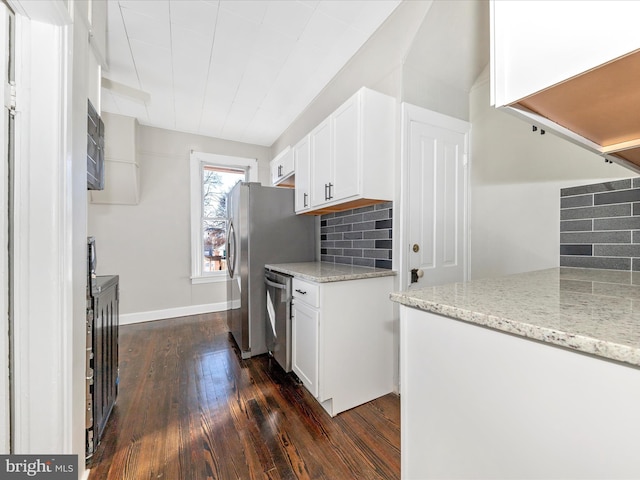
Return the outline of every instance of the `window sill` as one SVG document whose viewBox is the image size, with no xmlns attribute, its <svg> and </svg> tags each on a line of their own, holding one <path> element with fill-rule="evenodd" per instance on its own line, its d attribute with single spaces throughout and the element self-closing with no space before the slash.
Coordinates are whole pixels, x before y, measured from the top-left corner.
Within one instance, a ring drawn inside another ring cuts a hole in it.
<svg viewBox="0 0 640 480">
<path fill-rule="evenodd" d="M 191 277 L 191 281 L 192 285 L 199 284 L 217 283 L 222 282 L 226 282 L 228 278 L 227 271 L 222 272 L 204 276 L 199 276 Z"/>
</svg>

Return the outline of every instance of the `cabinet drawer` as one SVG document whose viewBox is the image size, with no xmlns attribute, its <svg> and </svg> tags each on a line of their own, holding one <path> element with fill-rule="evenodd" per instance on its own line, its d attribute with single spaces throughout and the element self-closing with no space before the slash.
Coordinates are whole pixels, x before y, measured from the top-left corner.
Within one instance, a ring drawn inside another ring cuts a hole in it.
<svg viewBox="0 0 640 480">
<path fill-rule="evenodd" d="M 292 282 L 293 288 L 293 296 L 296 300 L 301 301 L 315 308 L 319 308 L 319 285 L 308 282 L 294 277 Z"/>
</svg>

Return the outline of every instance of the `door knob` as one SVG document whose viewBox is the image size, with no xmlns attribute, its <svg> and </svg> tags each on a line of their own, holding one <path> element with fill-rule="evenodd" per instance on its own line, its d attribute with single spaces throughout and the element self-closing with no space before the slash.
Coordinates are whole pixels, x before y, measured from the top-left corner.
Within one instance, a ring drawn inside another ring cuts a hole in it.
<svg viewBox="0 0 640 480">
<path fill-rule="evenodd" d="M 412 284 L 418 282 L 419 278 L 422 278 L 424 274 L 422 270 L 421 269 L 413 268 L 415 269 L 411 269 L 411 282 Z"/>
<path fill-rule="evenodd" d="M 418 244 L 413 244 L 413 247 L 412 248 L 413 252 L 417 253 L 418 252 L 420 248 Z"/>
</svg>

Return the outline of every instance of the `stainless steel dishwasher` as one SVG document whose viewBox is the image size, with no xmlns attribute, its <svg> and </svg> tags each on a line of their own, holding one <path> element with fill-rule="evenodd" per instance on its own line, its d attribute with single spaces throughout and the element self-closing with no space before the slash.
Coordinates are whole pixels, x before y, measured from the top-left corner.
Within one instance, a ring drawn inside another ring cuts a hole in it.
<svg viewBox="0 0 640 480">
<path fill-rule="evenodd" d="M 291 346 L 291 301 L 292 297 L 291 292 L 292 277 L 291 276 L 265 269 L 266 298 L 266 341 L 268 350 L 286 373 L 292 371 Z"/>
</svg>

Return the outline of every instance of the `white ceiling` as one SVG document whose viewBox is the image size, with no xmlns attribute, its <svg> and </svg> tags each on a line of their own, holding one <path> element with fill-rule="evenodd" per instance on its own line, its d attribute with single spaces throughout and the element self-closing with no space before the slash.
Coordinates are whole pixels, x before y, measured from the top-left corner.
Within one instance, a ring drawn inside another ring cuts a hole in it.
<svg viewBox="0 0 640 480">
<path fill-rule="evenodd" d="M 270 146 L 358 50 L 399 4 L 400 0 L 111 0 L 108 4 L 107 67 L 103 72 L 108 88 L 102 88 L 102 110 L 137 118 L 141 124 L 260 145 Z"/>
</svg>

